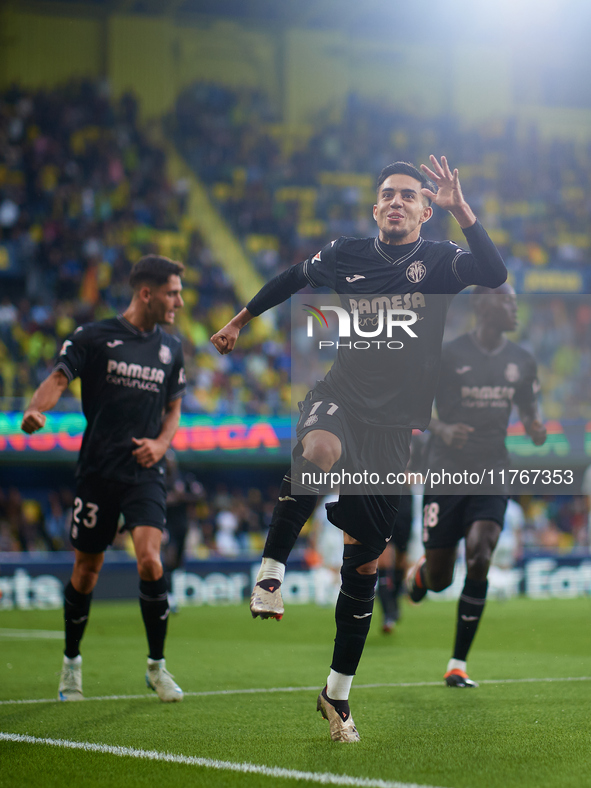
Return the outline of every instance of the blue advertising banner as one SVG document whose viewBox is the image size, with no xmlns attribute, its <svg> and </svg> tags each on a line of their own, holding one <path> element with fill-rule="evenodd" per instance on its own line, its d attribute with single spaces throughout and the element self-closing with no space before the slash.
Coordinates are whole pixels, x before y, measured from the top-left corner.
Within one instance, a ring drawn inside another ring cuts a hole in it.
<svg viewBox="0 0 591 788">
<path fill-rule="evenodd" d="M 491 568 L 489 579 L 489 594 L 491 598 L 505 599 L 523 595 L 533 599 L 572 598 L 591 595 L 591 555 L 561 556 L 550 554 L 535 554 L 521 559 L 514 567 L 505 569 Z M 16 609 L 21 610 L 60 608 L 63 603 L 63 590 L 70 577 L 73 560 L 72 553 L 40 554 L 0 553 L 0 610 Z M 183 568 L 173 572 L 173 591 L 179 606 L 242 604 L 248 599 L 260 564 L 259 556 L 234 559 L 187 560 Z M 338 593 L 339 580 L 334 573 L 324 567 L 308 569 L 301 554 L 294 553 L 282 587 L 286 604 L 314 603 L 324 605 L 333 603 Z M 136 562 L 127 555 L 108 552 L 94 595 L 95 600 L 136 599 L 138 586 Z M 462 590 L 465 569 L 459 562 L 453 584 L 443 593 L 430 595 L 434 600 L 457 599 Z"/>
</svg>

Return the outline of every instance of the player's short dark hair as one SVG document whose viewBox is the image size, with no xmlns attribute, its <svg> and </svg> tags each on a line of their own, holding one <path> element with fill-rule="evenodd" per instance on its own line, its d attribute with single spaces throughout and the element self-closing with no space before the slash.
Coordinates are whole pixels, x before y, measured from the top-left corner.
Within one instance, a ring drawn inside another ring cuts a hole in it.
<svg viewBox="0 0 591 788">
<path fill-rule="evenodd" d="M 392 175 L 401 174 L 409 176 L 420 182 L 421 188 L 425 188 L 435 192 L 437 191 L 435 185 L 417 168 L 413 164 L 409 162 L 398 161 L 384 167 L 378 178 L 377 185 L 378 193 L 380 187 L 387 178 Z M 430 205 L 431 201 L 429 198 L 425 197 Z"/>
<path fill-rule="evenodd" d="M 184 267 L 182 263 L 171 260 L 166 257 L 152 254 L 143 257 L 133 266 L 129 280 L 131 286 L 135 291 L 140 285 L 147 284 L 158 286 L 165 285 L 171 275 L 183 276 Z"/>
</svg>

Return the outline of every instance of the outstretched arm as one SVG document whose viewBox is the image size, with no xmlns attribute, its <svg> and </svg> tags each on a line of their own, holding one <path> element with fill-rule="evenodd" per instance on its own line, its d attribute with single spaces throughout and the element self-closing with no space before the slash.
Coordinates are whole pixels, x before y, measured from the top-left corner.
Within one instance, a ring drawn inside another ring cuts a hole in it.
<svg viewBox="0 0 591 788">
<path fill-rule="evenodd" d="M 307 261 L 292 266 L 265 284 L 244 309 L 239 313 L 225 326 L 209 339 L 221 355 L 230 353 L 234 347 L 241 329 L 253 318 L 288 299 L 292 294 L 309 284 L 316 285 L 306 272 Z"/>
<path fill-rule="evenodd" d="M 46 422 L 46 418 L 44 412 L 52 409 L 58 402 L 62 394 L 68 386 L 69 382 L 65 374 L 59 370 L 54 370 L 40 385 L 34 393 L 30 403 L 24 414 L 21 425 L 21 429 L 27 434 L 31 434 L 43 428 Z"/>
</svg>

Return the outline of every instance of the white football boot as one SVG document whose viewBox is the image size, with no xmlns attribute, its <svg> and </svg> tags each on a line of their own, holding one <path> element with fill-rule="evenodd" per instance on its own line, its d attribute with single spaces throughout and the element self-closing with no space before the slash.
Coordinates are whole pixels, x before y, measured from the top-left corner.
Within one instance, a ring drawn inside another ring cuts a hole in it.
<svg viewBox="0 0 591 788">
<path fill-rule="evenodd" d="M 148 665 L 145 677 L 146 683 L 148 688 L 156 692 L 160 700 L 164 702 L 179 702 L 183 700 L 183 693 L 181 689 L 175 682 L 172 676 L 167 670 L 165 664 L 165 659 L 157 660 L 148 659 Z"/>
<path fill-rule="evenodd" d="M 281 582 L 271 579 L 265 579 L 256 583 L 253 589 L 250 600 L 250 610 L 253 618 L 260 617 L 263 619 L 273 618 L 280 621 L 284 614 L 284 606 L 281 593 Z M 260 584 L 263 583 L 266 587 Z"/>
<path fill-rule="evenodd" d="M 77 701 L 84 700 L 82 689 L 82 658 L 80 654 L 76 657 L 71 659 L 64 656 L 58 692 L 58 699 L 61 701 Z"/>
<path fill-rule="evenodd" d="M 355 742 L 360 741 L 360 736 L 356 728 L 351 714 L 340 714 L 331 703 L 329 698 L 325 695 L 326 687 L 317 698 L 317 711 L 321 711 L 323 718 L 329 721 L 331 740 L 339 742 Z"/>
</svg>

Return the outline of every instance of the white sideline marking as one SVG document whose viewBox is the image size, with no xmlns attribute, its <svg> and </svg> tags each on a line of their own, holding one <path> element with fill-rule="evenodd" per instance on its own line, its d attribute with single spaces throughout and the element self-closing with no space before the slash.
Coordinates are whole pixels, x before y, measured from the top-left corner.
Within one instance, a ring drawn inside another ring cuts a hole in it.
<svg viewBox="0 0 591 788">
<path fill-rule="evenodd" d="M 20 629 L 0 628 L 0 637 L 11 638 L 34 639 L 63 639 L 64 636 L 63 631 Z"/>
<path fill-rule="evenodd" d="M 230 696 L 236 695 L 282 693 L 309 691 L 319 692 L 319 685 L 312 686 L 267 688 L 256 688 L 221 690 L 188 692 L 183 693 L 185 697 Z M 480 685 L 491 684 L 547 683 L 591 681 L 591 677 L 528 678 L 489 680 L 479 680 Z M 408 688 L 438 686 L 444 686 L 442 681 L 425 682 L 376 683 L 354 685 L 354 689 L 395 688 Z M 135 700 L 156 700 L 156 695 L 144 693 L 142 694 L 126 695 L 93 696 L 85 697 L 84 701 Z M 0 705 L 19 705 L 63 702 L 54 697 L 46 699 L 22 699 L 0 700 Z"/>
<path fill-rule="evenodd" d="M 434 788 L 430 786 L 377 779 L 363 778 L 327 773 L 307 772 L 276 767 L 271 767 L 247 763 L 238 763 L 171 753 L 102 744 L 36 737 L 9 733 L 0 733 L 0 741 L 5 741 L 45 745 L 63 748 L 108 754 L 119 756 L 196 766 L 218 770 L 262 775 L 267 777 L 300 780 L 325 785 L 335 785 L 354 786 L 358 788 Z"/>
</svg>

